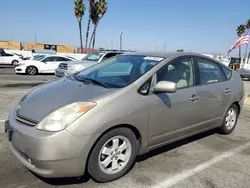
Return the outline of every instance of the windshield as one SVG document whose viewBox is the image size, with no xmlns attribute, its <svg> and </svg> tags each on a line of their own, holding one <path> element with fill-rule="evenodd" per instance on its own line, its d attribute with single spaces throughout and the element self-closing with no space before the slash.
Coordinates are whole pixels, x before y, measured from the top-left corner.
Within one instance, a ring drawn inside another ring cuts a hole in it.
<svg viewBox="0 0 250 188">
<path fill-rule="evenodd" d="M 103 55 L 105 54 L 102 52 L 94 52 L 92 53 L 91 53 L 85 56 L 82 60 L 94 61 L 98 61 L 102 56 Z"/>
<path fill-rule="evenodd" d="M 38 55 L 36 56 L 35 57 L 34 55 L 33 60 L 38 61 L 42 60 L 45 56 L 43 55 Z"/>
<path fill-rule="evenodd" d="M 130 84 L 136 80 L 145 73 L 153 67 L 158 63 L 164 59 L 165 58 L 159 57 L 153 57 L 134 55 L 121 55 L 105 61 L 103 63 L 97 64 L 86 69 L 81 72 L 74 75 L 75 79 L 79 80 L 90 79 L 97 81 L 106 85 L 110 88 L 121 88 L 126 86 Z"/>
</svg>

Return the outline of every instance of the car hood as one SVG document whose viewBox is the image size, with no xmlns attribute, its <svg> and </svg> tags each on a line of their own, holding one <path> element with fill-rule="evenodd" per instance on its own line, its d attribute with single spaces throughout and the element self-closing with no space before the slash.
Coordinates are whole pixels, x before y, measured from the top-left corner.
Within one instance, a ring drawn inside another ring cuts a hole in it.
<svg viewBox="0 0 250 188">
<path fill-rule="evenodd" d="M 110 94 L 118 89 L 105 88 L 101 86 L 90 83 L 87 85 L 86 83 L 80 82 L 71 77 L 66 77 L 54 81 L 48 82 L 37 87 L 28 92 L 20 101 L 17 113 L 21 116 L 26 117 L 26 118 L 34 121 L 39 122 L 45 117 L 54 111 L 66 105 L 76 102 L 80 102 L 95 101 L 105 96 Z"/>
<path fill-rule="evenodd" d="M 89 64 L 93 64 L 91 65 L 98 63 L 97 61 L 90 61 L 84 60 L 80 60 L 78 61 L 73 61 L 69 63 L 75 65 L 80 65 L 78 64 L 82 65 Z"/>
<path fill-rule="evenodd" d="M 22 65 L 26 65 L 33 64 L 31 65 L 38 63 L 38 61 L 32 60 L 22 60 L 24 61 L 20 61 L 19 63 L 20 67 Z"/>
</svg>

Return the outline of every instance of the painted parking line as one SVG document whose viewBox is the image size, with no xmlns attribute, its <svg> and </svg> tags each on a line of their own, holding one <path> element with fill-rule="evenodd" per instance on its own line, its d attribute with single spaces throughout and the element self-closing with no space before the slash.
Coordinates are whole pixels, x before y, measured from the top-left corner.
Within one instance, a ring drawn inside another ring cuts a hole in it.
<svg viewBox="0 0 250 188">
<path fill-rule="evenodd" d="M 5 120 L 0 120 L 0 123 L 7 121 Z"/>
<path fill-rule="evenodd" d="M 197 174 L 205 170 L 218 163 L 235 155 L 245 150 L 250 147 L 250 142 L 247 142 L 247 143 L 228 151 L 220 155 L 215 157 L 210 160 L 205 162 L 191 169 L 185 170 L 172 176 L 171 176 L 157 184 L 151 187 L 156 188 L 167 188 L 175 185 Z"/>
<path fill-rule="evenodd" d="M 244 103 L 246 105 L 250 105 L 250 97 L 246 97 Z"/>
</svg>

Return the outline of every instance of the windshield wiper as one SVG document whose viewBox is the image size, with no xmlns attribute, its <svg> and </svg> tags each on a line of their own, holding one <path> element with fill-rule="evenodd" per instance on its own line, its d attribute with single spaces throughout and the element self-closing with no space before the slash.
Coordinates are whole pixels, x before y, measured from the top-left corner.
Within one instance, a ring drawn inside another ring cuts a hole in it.
<svg viewBox="0 0 250 188">
<path fill-rule="evenodd" d="M 74 75 L 75 79 L 77 79 L 79 81 L 85 81 L 83 82 L 90 81 L 95 84 L 102 86 L 106 88 L 108 88 L 110 87 L 106 84 L 97 80 L 91 78 L 87 78 L 83 77 L 85 78 L 80 78 L 80 79 L 75 76 Z"/>
</svg>

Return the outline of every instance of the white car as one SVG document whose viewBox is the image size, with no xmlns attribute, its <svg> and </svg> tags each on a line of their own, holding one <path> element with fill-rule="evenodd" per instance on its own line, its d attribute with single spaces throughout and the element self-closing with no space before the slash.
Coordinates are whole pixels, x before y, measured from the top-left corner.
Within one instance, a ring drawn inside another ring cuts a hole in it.
<svg viewBox="0 0 250 188">
<path fill-rule="evenodd" d="M 38 55 L 29 60 L 27 60 L 20 62 L 19 66 L 15 67 L 15 72 L 19 74 L 25 74 L 34 75 L 40 73 L 55 73 L 55 69 L 57 68 L 60 63 L 68 61 L 73 61 L 77 60 L 72 57 L 67 56 L 49 55 L 50 56 L 42 55 Z"/>
<path fill-rule="evenodd" d="M 8 52 L 10 53 L 6 53 L 4 49 L 0 49 L 0 64 L 7 65 L 12 65 L 14 66 L 18 65 L 19 62 L 22 61 L 21 55 L 19 55 L 14 53 Z"/>
</svg>

